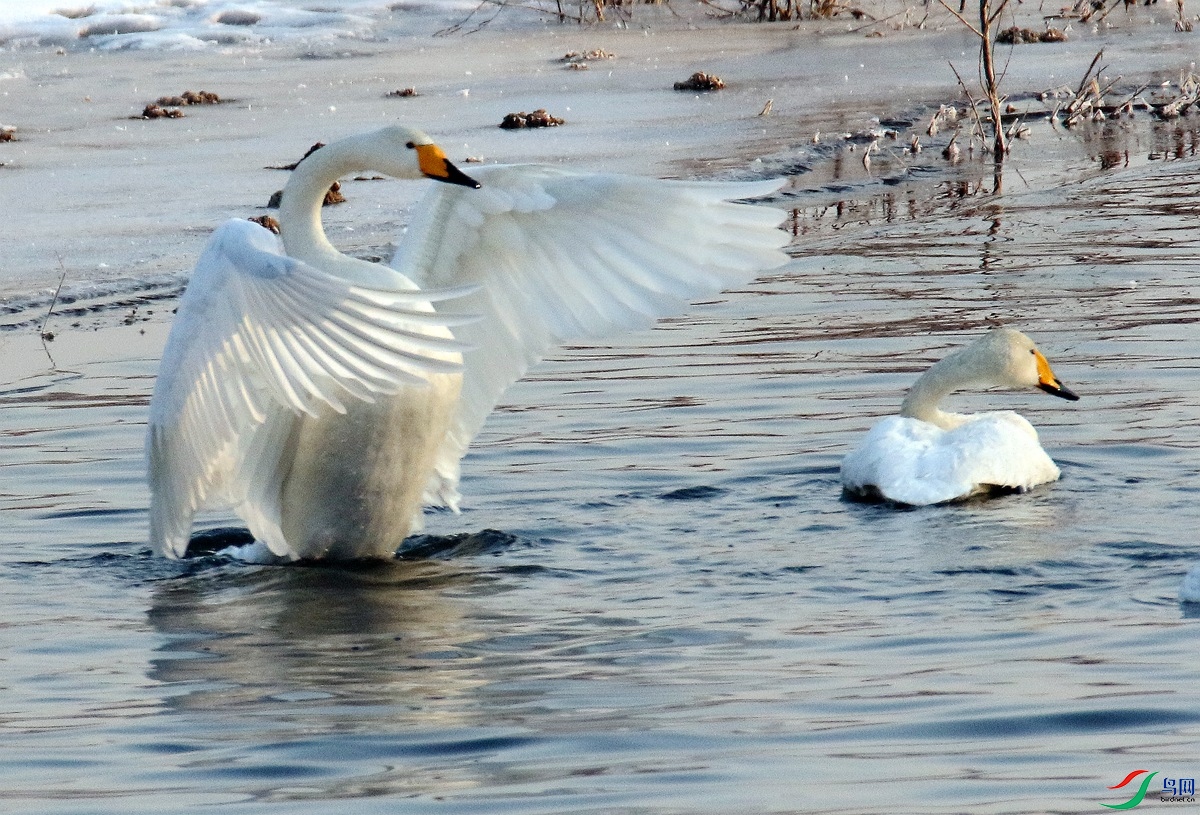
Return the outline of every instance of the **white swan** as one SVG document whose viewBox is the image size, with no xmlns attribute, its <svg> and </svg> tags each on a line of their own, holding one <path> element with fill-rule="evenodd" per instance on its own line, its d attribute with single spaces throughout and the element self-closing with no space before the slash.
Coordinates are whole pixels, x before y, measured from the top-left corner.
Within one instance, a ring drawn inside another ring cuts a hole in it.
<svg viewBox="0 0 1200 815">
<path fill-rule="evenodd" d="M 1200 604 L 1200 563 L 1192 566 L 1186 574 L 1180 588 L 1180 600 L 1185 603 Z"/>
<path fill-rule="evenodd" d="M 992 491 L 1022 491 L 1059 478 L 1059 469 L 1039 445 L 1037 432 L 1027 420 L 1011 411 L 961 415 L 941 411 L 938 403 L 952 392 L 967 387 L 1037 388 L 1071 401 L 1079 397 L 1058 381 L 1044 356 L 1027 336 L 1011 328 L 998 328 L 935 364 L 917 380 L 902 403 L 899 416 L 884 418 L 871 429 L 862 443 L 844 458 L 841 467 L 842 484 L 848 496 L 917 506 L 949 502 Z"/>
<path fill-rule="evenodd" d="M 649 325 L 657 318 L 681 311 L 687 300 L 736 284 L 786 262 L 780 210 L 729 201 L 769 194 L 783 182 L 697 183 L 578 173 L 542 166 L 483 166 L 468 179 L 419 130 L 393 127 L 331 143 L 301 162 L 286 185 L 281 204 L 282 246 L 270 232 L 248 222 L 230 221 L 215 231 L 181 300 L 150 406 L 148 441 L 152 546 L 168 558 L 184 556 L 195 512 L 209 506 L 231 505 L 269 552 L 286 559 L 388 558 L 421 523 L 422 500 L 457 509 L 459 461 L 504 389 L 553 347 L 567 340 Z M 347 257 L 329 245 L 320 224 L 321 199 L 331 183 L 346 174 L 365 171 L 441 180 L 423 199 L 390 268 Z M 440 316 L 431 303 L 452 297 L 453 311 L 481 316 L 474 322 Z"/>
</svg>

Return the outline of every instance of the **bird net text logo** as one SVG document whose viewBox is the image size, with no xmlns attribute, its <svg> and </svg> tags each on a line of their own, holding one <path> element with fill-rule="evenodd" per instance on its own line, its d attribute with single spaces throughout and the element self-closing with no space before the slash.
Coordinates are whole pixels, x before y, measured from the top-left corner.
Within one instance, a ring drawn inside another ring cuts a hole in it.
<svg viewBox="0 0 1200 815">
<path fill-rule="evenodd" d="M 1115 810 L 1128 810 L 1138 806 L 1146 798 L 1151 782 L 1160 773 L 1143 769 L 1132 771 L 1120 782 L 1107 789 L 1132 791 L 1132 797 L 1122 803 L 1117 804 L 1101 803 L 1104 807 Z M 1162 777 L 1162 789 L 1158 797 L 1159 802 L 1174 803 L 1195 803 L 1195 778 Z M 1132 784 L 1137 783 L 1136 789 Z"/>
</svg>

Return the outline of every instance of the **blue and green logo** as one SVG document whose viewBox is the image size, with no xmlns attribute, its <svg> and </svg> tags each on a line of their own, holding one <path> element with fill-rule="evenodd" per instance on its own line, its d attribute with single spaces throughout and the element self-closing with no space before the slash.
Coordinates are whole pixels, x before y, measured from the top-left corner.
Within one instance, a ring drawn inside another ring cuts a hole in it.
<svg viewBox="0 0 1200 815">
<path fill-rule="evenodd" d="M 1124 788 L 1136 778 L 1144 774 L 1139 788 L 1129 800 L 1120 804 L 1100 804 L 1104 807 L 1117 810 L 1129 810 L 1139 805 L 1145 797 L 1152 779 L 1158 774 L 1147 770 L 1133 770 L 1122 781 L 1107 788 L 1111 790 Z"/>
</svg>

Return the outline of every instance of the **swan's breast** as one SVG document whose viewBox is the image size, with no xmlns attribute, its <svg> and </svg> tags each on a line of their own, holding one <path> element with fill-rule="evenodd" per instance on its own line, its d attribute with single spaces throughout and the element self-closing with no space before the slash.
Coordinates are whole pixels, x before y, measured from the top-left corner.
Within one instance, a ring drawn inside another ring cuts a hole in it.
<svg viewBox="0 0 1200 815">
<path fill-rule="evenodd" d="M 282 509 L 284 535 L 294 550 L 303 558 L 391 557 L 412 529 L 421 512 L 421 501 L 436 455 L 454 415 L 462 383 L 461 374 L 432 376 L 428 386 L 407 386 L 393 396 L 380 397 L 373 403 L 353 401 L 344 415 L 328 411 L 316 419 L 305 417 L 298 421 L 291 440 L 292 464 L 283 484 Z"/>
</svg>

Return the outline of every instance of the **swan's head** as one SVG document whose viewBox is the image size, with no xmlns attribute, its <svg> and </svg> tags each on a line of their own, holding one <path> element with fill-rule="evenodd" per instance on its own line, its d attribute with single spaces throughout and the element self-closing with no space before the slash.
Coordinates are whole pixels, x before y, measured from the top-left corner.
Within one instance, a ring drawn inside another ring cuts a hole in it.
<svg viewBox="0 0 1200 815">
<path fill-rule="evenodd" d="M 967 349 L 979 373 L 996 384 L 1002 384 L 1017 388 L 1037 388 L 1056 396 L 1073 401 L 1078 400 L 1078 396 L 1059 381 L 1045 358 L 1030 338 L 1021 332 L 1010 328 L 999 328 L 991 331 Z"/>
<path fill-rule="evenodd" d="M 1048 362 L 1029 337 L 1014 329 L 1000 328 L 990 331 L 972 344 L 953 353 L 936 363 L 918 379 L 905 398 L 899 415 L 931 423 L 947 430 L 960 426 L 968 417 L 942 412 L 937 405 L 944 396 L 966 387 L 1004 387 L 1016 389 L 1037 388 L 1056 396 L 1073 401 L 1080 398 L 1058 380 Z"/>
<path fill-rule="evenodd" d="M 369 162 L 371 168 L 397 178 L 426 178 L 478 189 L 481 185 L 461 171 L 448 160 L 444 152 L 425 134 L 417 129 L 400 126 L 390 126 L 380 130 L 357 138 L 361 139 L 360 148 L 370 153 Z"/>
</svg>

